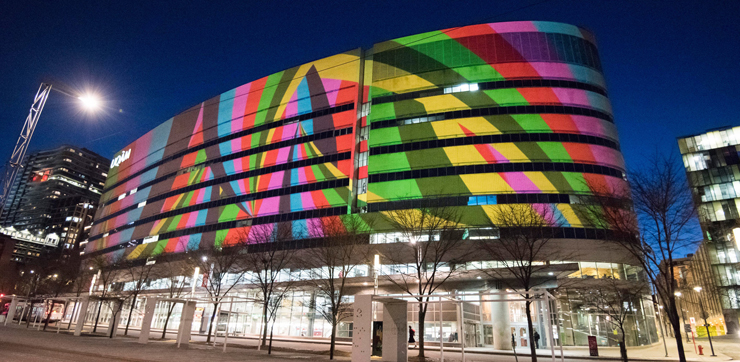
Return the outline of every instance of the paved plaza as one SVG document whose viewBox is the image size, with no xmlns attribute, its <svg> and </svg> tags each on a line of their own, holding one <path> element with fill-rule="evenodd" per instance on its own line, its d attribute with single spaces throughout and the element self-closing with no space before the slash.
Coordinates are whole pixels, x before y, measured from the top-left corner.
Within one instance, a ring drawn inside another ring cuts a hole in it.
<svg viewBox="0 0 740 362">
<path fill-rule="evenodd" d="M 117 339 L 105 338 L 102 333 L 95 334 L 85 333 L 80 337 L 75 337 L 63 328 L 57 335 L 55 326 L 51 325 L 46 332 L 25 325 L 0 326 L 0 361 L 40 361 L 81 362 L 105 360 L 110 361 L 170 362 L 207 361 L 273 361 L 328 360 L 328 344 L 322 340 L 305 341 L 281 338 L 275 340 L 273 354 L 256 350 L 257 340 L 252 338 L 229 338 L 225 353 L 221 344 L 223 337 L 218 338 L 216 347 L 205 345 L 205 336 L 194 335 L 190 344 L 179 348 L 174 344 L 175 334 L 168 333 L 166 340 L 152 339 L 148 345 L 138 344 L 138 330 L 129 330 L 129 337 L 123 337 L 121 328 Z M 699 339 L 696 343 L 705 347 L 706 356 L 697 356 L 692 343 L 685 345 L 687 357 L 692 361 L 719 361 L 740 360 L 740 338 L 733 336 L 724 336 L 713 339 L 718 357 L 710 357 L 708 341 Z M 631 360 L 676 361 L 675 344 L 668 340 L 668 359 L 662 343 L 647 347 L 630 348 L 628 352 Z M 600 348 L 600 358 L 589 357 L 587 348 L 570 347 L 564 350 L 566 361 L 602 360 L 619 360 L 619 351 L 615 348 Z M 465 361 L 515 361 L 513 353 L 504 351 L 495 351 L 489 348 L 467 348 Z M 337 347 L 336 361 L 349 361 L 350 347 L 349 342 L 340 342 Z M 460 349 L 451 348 L 444 351 L 444 361 L 462 361 Z M 537 350 L 541 361 L 551 361 L 549 350 Z M 427 355 L 434 360 L 440 360 L 438 349 L 431 347 Z M 526 350 L 518 349 L 519 361 L 529 361 Z M 411 357 L 416 356 L 416 351 L 408 351 Z M 106 330 L 104 325 L 97 330 Z M 153 336 L 160 336 L 155 330 Z M 85 328 L 86 333 L 92 328 Z"/>
</svg>

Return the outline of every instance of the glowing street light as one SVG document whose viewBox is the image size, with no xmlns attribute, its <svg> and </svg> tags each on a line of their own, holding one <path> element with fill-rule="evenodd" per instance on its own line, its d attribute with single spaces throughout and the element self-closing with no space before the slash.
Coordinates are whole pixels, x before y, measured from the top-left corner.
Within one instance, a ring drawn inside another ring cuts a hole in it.
<svg viewBox="0 0 740 362">
<path fill-rule="evenodd" d="M 702 317 L 704 321 L 704 325 L 710 345 L 711 350 L 712 354 L 711 356 L 716 356 L 713 347 L 711 336 L 709 329 L 709 325 L 707 321 L 707 313 L 703 307 L 702 296 L 700 293 L 703 287 L 699 286 L 695 286 L 693 289 L 697 292 L 701 311 Z"/>
<path fill-rule="evenodd" d="M 17 174 L 20 170 L 33 134 L 38 123 L 42 111 L 52 89 L 52 84 L 48 83 L 42 83 L 39 88 L 35 96 L 17 142 L 8 162 L 4 176 L 0 181 L 0 212 L 4 208 L 6 200 Z M 75 94 L 55 88 L 53 88 L 61 93 L 80 100 L 85 109 L 92 112 L 100 108 L 101 104 L 100 98 L 91 93 L 81 94 Z"/>
<path fill-rule="evenodd" d="M 86 94 L 81 96 L 77 97 L 81 102 L 83 107 L 87 110 L 92 111 L 94 111 L 100 108 L 101 103 L 99 97 L 93 94 Z"/>
</svg>

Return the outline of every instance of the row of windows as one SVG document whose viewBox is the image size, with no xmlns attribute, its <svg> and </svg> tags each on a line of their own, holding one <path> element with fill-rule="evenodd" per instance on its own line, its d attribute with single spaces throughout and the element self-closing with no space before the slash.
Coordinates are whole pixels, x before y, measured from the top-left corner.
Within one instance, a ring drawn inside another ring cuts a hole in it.
<svg viewBox="0 0 740 362">
<path fill-rule="evenodd" d="M 487 34 L 455 39 L 448 39 L 389 50 L 374 54 L 373 80 L 377 80 L 407 75 L 409 73 L 419 73 L 479 64 L 479 58 L 490 64 L 517 62 L 564 62 L 586 66 L 601 71 L 601 64 L 596 46 L 580 37 L 557 33 L 524 32 L 520 33 Z"/>
<path fill-rule="evenodd" d="M 108 234 L 116 233 L 129 228 L 141 225 L 157 220 L 184 214 L 200 210 L 207 209 L 261 199 L 304 192 L 349 186 L 349 179 L 339 179 L 337 180 L 332 180 L 277 189 L 226 198 L 186 207 L 157 214 L 153 216 L 138 220 L 115 229 Z M 97 235 L 90 238 L 90 242 L 96 240 L 102 237 L 102 235 Z"/>
<path fill-rule="evenodd" d="M 158 235 L 158 240 L 164 240 L 187 235 L 218 231 L 219 230 L 230 229 L 252 225 L 269 224 L 297 220 L 335 216 L 347 214 L 347 206 L 342 207 L 324 208 L 297 212 L 278 214 L 253 218 L 245 220 L 236 220 L 201 226 L 164 233 Z M 99 250 L 92 253 L 86 254 L 87 258 L 132 246 L 135 246 L 143 243 L 143 239 L 139 240 L 132 240 L 127 243 Z"/>
<path fill-rule="evenodd" d="M 370 129 L 376 129 L 393 127 L 397 127 L 406 124 L 407 120 L 417 119 L 420 121 L 414 123 L 420 123 L 437 121 L 441 120 L 488 116 L 518 114 L 557 114 L 580 115 L 598 118 L 613 123 L 613 117 L 603 112 L 587 108 L 570 106 L 550 105 L 530 105 L 526 106 L 512 106 L 481 108 L 446 112 L 417 117 L 410 117 L 380 121 L 373 122 Z"/>
<path fill-rule="evenodd" d="M 258 147 L 234 153 L 207 161 L 196 166 L 183 169 L 161 176 L 138 186 L 137 189 L 141 189 L 164 181 L 169 178 L 174 177 L 192 170 L 204 168 L 210 165 L 217 164 L 263 152 L 302 143 L 331 138 L 349 134 L 352 132 L 352 127 L 336 130 L 331 130 L 312 135 L 305 136 Z M 125 193 L 117 198 L 113 198 L 104 204 L 109 205 L 125 197 Z"/>
<path fill-rule="evenodd" d="M 314 158 L 277 165 L 240 173 L 211 180 L 184 187 L 179 189 L 166 192 L 159 195 L 155 195 L 148 199 L 146 203 L 151 203 L 157 201 L 173 196 L 206 187 L 238 180 L 264 174 L 296 168 L 321 164 L 328 162 L 336 162 L 349 159 L 351 155 L 349 151 L 344 153 L 328 155 Z M 102 218 L 97 219 L 93 224 L 97 224 L 128 211 L 138 208 L 138 205 L 134 205 Z"/>
<path fill-rule="evenodd" d="M 370 148 L 370 155 L 376 155 L 426 149 L 477 144 L 506 143 L 513 142 L 560 142 L 581 143 L 597 145 L 608 147 L 619 151 L 619 147 L 617 143 L 613 141 L 599 137 L 587 135 L 560 133 L 520 133 L 515 134 L 503 134 L 452 138 L 413 142 L 395 145 L 374 147 Z"/>
<path fill-rule="evenodd" d="M 624 173 L 616 168 L 591 164 L 575 163 L 539 162 L 529 162 L 525 163 L 506 163 L 475 165 L 442 167 L 417 170 L 383 173 L 369 175 L 369 183 L 411 179 L 468 174 L 490 173 L 513 172 L 570 172 L 598 174 L 621 178 L 624 178 Z"/>
<path fill-rule="evenodd" d="M 487 90 L 513 88 L 548 87 L 568 88 L 585 90 L 597 93 L 607 97 L 606 91 L 600 87 L 585 83 L 573 81 L 544 79 L 527 79 L 525 80 L 517 80 L 497 81 L 466 84 L 468 89 L 462 88 L 461 91 Z M 371 99 L 373 105 L 392 102 L 440 95 L 448 93 L 456 93 L 454 90 L 450 92 L 445 88 L 438 88 L 429 90 L 419 91 L 383 96 Z"/>
<path fill-rule="evenodd" d="M 466 206 L 485 205 L 508 204 L 571 204 L 571 195 L 565 194 L 492 194 L 490 195 L 460 196 L 433 198 L 429 198 L 373 203 L 367 205 L 367 212 L 376 212 L 392 210 L 411 209 L 452 206 Z"/>
<path fill-rule="evenodd" d="M 721 183 L 725 183 L 735 181 L 735 173 L 738 166 L 732 165 L 729 166 L 713 168 L 694 172 L 689 172 L 687 173 L 690 186 L 694 187 L 698 187 Z"/>
<path fill-rule="evenodd" d="M 562 227 L 549 227 L 532 230 L 537 237 L 551 239 L 578 239 L 601 240 L 612 240 L 617 236 L 613 231 L 601 229 Z M 252 219 L 252 225 L 299 220 L 311 218 L 342 215 L 346 213 L 346 207 L 321 209 L 288 214 L 276 215 Z M 322 239 L 316 238 L 298 239 L 272 243 L 254 244 L 263 247 L 252 249 L 249 252 L 263 252 L 272 250 L 301 249 L 320 247 L 324 245 Z M 161 234 L 159 240 L 163 240 L 187 235 L 241 227 L 244 221 L 232 221 L 187 229 Z M 142 244 L 143 240 L 133 240 L 128 243 L 99 250 L 85 255 L 91 257 Z M 505 237 L 509 232 L 507 228 L 499 228 L 501 237 Z M 365 242 L 369 242 L 369 238 Z"/>
<path fill-rule="evenodd" d="M 329 108 L 323 109 L 300 115 L 278 120 L 264 124 L 219 138 L 208 141 L 200 145 L 190 148 L 181 151 L 154 163 L 142 169 L 111 186 L 102 191 L 106 192 L 114 188 L 143 173 L 170 161 L 178 159 L 189 153 L 203 149 L 221 143 L 261 131 L 278 127 L 283 125 L 315 118 L 319 117 L 347 111 L 354 109 L 354 103 L 349 103 Z"/>
</svg>

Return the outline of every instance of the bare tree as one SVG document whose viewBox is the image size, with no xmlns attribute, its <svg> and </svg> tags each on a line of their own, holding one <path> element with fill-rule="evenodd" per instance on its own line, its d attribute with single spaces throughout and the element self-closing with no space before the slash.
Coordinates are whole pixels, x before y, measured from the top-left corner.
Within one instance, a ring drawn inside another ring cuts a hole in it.
<svg viewBox="0 0 740 362">
<path fill-rule="evenodd" d="M 147 260 L 142 266 L 141 261 L 127 261 L 122 263 L 122 267 L 127 280 L 132 283 L 130 289 L 125 291 L 130 299 L 130 305 L 124 335 L 127 335 L 138 297 L 145 288 L 150 280 L 155 264 L 151 263 Z"/>
<path fill-rule="evenodd" d="M 267 354 L 271 353 L 272 337 L 272 330 L 277 315 L 277 311 L 287 294 L 292 291 L 295 283 L 290 277 L 289 268 L 293 262 L 295 253 L 293 249 L 280 249 L 281 243 L 292 239 L 292 229 L 276 224 L 253 225 L 248 233 L 244 232 L 241 238 L 248 241 L 249 245 L 245 258 L 245 266 L 249 272 L 245 275 L 247 282 L 256 286 L 259 292 L 256 299 L 262 306 L 263 332 L 262 330 L 260 347 L 266 347 L 267 339 L 268 325 L 272 325 L 270 329 L 270 348 Z"/>
<path fill-rule="evenodd" d="M 122 307 L 121 303 L 117 303 L 119 298 L 115 294 L 116 290 L 113 290 L 113 284 L 122 276 L 123 271 L 120 267 L 122 259 L 114 257 L 107 257 L 103 254 L 95 257 L 91 260 L 94 270 L 97 270 L 97 274 L 93 277 L 96 279 L 93 289 L 97 292 L 96 298 L 99 302 L 94 325 L 93 333 L 96 332 L 102 307 L 104 303 L 112 301 L 120 306 L 117 308 L 110 308 L 113 315 L 111 318 L 111 324 L 114 320 Z"/>
<path fill-rule="evenodd" d="M 595 195 L 594 202 L 585 214 L 594 226 L 613 231 L 614 235 L 613 240 L 635 257 L 640 262 L 645 274 L 654 287 L 663 305 L 667 307 L 666 314 L 673 329 L 680 362 L 686 361 L 681 334 L 681 327 L 675 294 L 678 290 L 675 283 L 674 260 L 686 250 L 694 247 L 698 238 L 691 230 L 696 217 L 696 208 L 679 163 L 672 159 L 657 155 L 651 158 L 643 169 L 633 172 L 629 178 L 630 190 L 613 190 L 597 185 L 588 185 Z M 629 207 L 630 201 L 635 205 L 633 209 Z"/>
<path fill-rule="evenodd" d="M 628 362 L 628 358 L 626 346 L 626 333 L 630 315 L 634 316 L 634 312 L 640 304 L 640 300 L 651 293 L 647 284 L 639 281 L 627 281 L 614 278 L 602 279 L 598 285 L 590 288 L 583 287 L 575 289 L 583 303 L 583 305 L 596 312 L 607 316 L 606 320 L 618 331 L 617 338 L 619 344 L 621 357 L 624 362 Z"/>
<path fill-rule="evenodd" d="M 353 277 L 359 266 L 367 263 L 366 246 L 371 228 L 368 224 L 356 215 L 340 216 L 311 219 L 308 224 L 308 233 L 313 237 L 320 237 L 321 245 L 301 251 L 301 263 L 308 270 L 310 275 L 308 283 L 314 287 L 317 293 L 317 299 L 316 312 L 332 325 L 330 344 L 330 359 L 334 358 L 337 328 L 339 323 L 351 315 L 348 299 L 348 279 Z"/>
<path fill-rule="evenodd" d="M 189 276 L 193 275 L 193 269 L 191 265 L 177 261 L 171 261 L 169 262 L 163 263 L 164 265 L 160 267 L 159 275 L 167 280 L 167 285 L 166 294 L 169 299 L 178 299 L 185 295 L 188 278 Z M 173 302 L 168 302 L 167 312 L 162 333 L 162 339 L 166 338 L 167 327 L 171 316 L 177 303 Z M 197 280 L 190 280 L 193 284 L 197 282 Z"/>
<path fill-rule="evenodd" d="M 511 204 L 504 204 L 495 209 L 492 215 L 492 221 L 499 230 L 499 238 L 485 241 L 480 244 L 487 255 L 498 264 L 495 268 L 484 269 L 481 271 L 500 281 L 511 289 L 519 293 L 525 300 L 525 312 L 527 321 L 529 340 L 535 341 L 532 317 L 532 303 L 540 296 L 532 290 L 541 286 L 551 278 L 546 277 L 552 268 L 549 262 L 555 260 L 561 261 L 570 259 L 565 253 L 564 249 L 552 243 L 553 237 L 552 228 L 562 226 L 562 220 L 557 217 L 549 205 Z M 532 361 L 537 361 L 535 344 L 529 344 Z"/>
<path fill-rule="evenodd" d="M 203 286 L 208 295 L 213 308 L 212 314 L 210 318 L 206 343 L 210 343 L 213 326 L 222 301 L 236 285 L 242 282 L 246 270 L 243 265 L 243 260 L 247 245 L 245 241 L 239 238 L 238 232 L 229 237 L 217 241 L 212 250 L 204 249 L 188 250 L 188 260 L 191 266 L 199 268 L 203 274 L 204 278 Z"/>
<path fill-rule="evenodd" d="M 461 209 L 453 206 L 435 205 L 413 209 L 396 209 L 388 212 L 388 220 L 392 226 L 402 237 L 401 242 L 390 245 L 392 251 L 384 256 L 394 265 L 408 266 L 395 270 L 385 278 L 419 302 L 418 317 L 419 329 L 418 334 L 419 350 L 418 359 L 425 359 L 425 319 L 430 298 L 446 281 L 462 271 L 463 261 L 470 251 L 463 246 L 463 231 L 461 227 Z"/>
</svg>

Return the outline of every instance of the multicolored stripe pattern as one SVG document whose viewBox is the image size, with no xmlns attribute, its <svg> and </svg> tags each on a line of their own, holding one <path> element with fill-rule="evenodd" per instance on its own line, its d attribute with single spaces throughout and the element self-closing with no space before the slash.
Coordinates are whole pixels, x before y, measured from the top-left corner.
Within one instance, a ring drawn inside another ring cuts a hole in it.
<svg viewBox="0 0 740 362">
<path fill-rule="evenodd" d="M 257 227 L 289 227 L 294 238 L 314 238 L 321 232 L 311 228 L 312 210 L 347 208 L 342 217 L 367 218 L 367 210 L 386 210 L 400 200 L 461 199 L 465 224 L 471 226 L 492 224 L 500 195 L 559 195 L 537 200 L 562 200 L 589 194 L 591 188 L 616 191 L 627 187 L 621 174 L 625 167 L 593 35 L 572 25 L 547 22 L 510 22 L 474 25 L 419 34 L 375 44 L 371 50 L 347 52 L 286 70 L 235 88 L 179 114 L 122 150 L 132 156 L 111 172 L 86 252 L 102 251 L 139 258 L 228 242 L 230 235 Z M 535 202 L 531 207 L 561 218 L 568 227 L 585 227 L 579 217 L 578 202 Z M 389 229 L 382 212 L 372 227 L 378 232 Z M 260 222 L 271 215 L 284 215 L 284 220 Z M 233 225 L 217 230 L 201 228 L 223 224 Z M 260 223 L 231 224 L 227 222 L 250 220 Z"/>
</svg>

